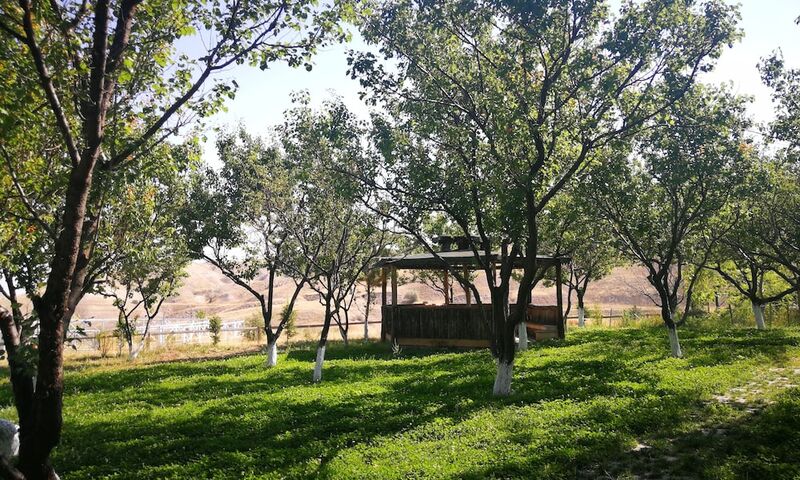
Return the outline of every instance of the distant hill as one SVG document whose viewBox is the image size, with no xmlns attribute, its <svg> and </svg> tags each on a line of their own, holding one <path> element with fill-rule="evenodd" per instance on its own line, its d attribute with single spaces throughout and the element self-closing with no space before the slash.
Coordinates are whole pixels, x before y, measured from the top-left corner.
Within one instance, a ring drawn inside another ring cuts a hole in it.
<svg viewBox="0 0 800 480">
<path fill-rule="evenodd" d="M 187 275 L 177 296 L 168 300 L 161 309 L 166 319 L 192 317 L 199 311 L 218 314 L 225 320 L 241 319 L 253 314 L 258 314 L 259 309 L 257 301 L 246 291 L 221 274 L 214 266 L 202 261 L 194 261 L 187 268 Z M 609 309 L 621 311 L 634 305 L 646 309 L 653 309 L 654 305 L 644 292 L 651 292 L 642 269 L 631 267 L 616 268 L 611 275 L 589 286 L 586 300 L 587 306 L 600 306 L 605 312 Z M 110 300 L 98 295 L 89 295 L 82 301 L 75 313 L 82 319 L 105 319 L 112 324 L 116 319 L 117 313 Z M 319 323 L 324 311 L 315 292 L 306 286 L 297 302 L 298 324 Z M 416 303 L 443 303 L 441 295 L 433 289 L 421 283 L 405 283 L 399 287 L 398 296 L 401 303 L 408 302 L 416 296 Z M 275 299 L 277 312 L 287 300 L 295 288 L 292 279 L 281 277 L 276 280 Z M 534 290 L 534 304 L 555 304 L 555 287 L 546 288 L 540 285 Z M 262 274 L 251 284 L 258 289 L 266 289 L 266 276 Z M 490 298 L 485 283 L 479 279 L 477 283 L 483 299 Z M 374 307 L 380 306 L 380 288 L 375 288 Z M 456 290 L 454 302 L 465 302 L 464 293 Z M 361 309 L 356 308 L 353 312 L 352 320 L 362 319 Z M 366 297 L 365 292 L 359 290 L 360 308 Z"/>
</svg>

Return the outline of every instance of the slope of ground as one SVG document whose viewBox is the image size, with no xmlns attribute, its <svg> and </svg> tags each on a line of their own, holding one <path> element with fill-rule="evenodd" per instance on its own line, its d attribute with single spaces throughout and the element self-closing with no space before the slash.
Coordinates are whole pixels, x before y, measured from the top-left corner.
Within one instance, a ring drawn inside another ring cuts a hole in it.
<svg viewBox="0 0 800 480">
<path fill-rule="evenodd" d="M 177 295 L 166 302 L 163 308 L 164 319 L 183 319 L 194 316 L 199 310 L 218 314 L 225 320 L 239 320 L 260 312 L 258 303 L 247 291 L 236 285 L 208 263 L 197 261 L 188 266 L 187 275 Z M 634 306 L 646 309 L 654 307 L 647 295 L 650 291 L 643 270 L 632 267 L 616 268 L 611 275 L 590 285 L 586 299 L 587 305 L 618 313 L 624 309 Z M 82 319 L 93 319 L 96 326 L 111 328 L 116 324 L 117 313 L 110 299 L 97 295 L 90 295 L 83 300 L 77 310 L 77 316 Z M 398 297 L 401 303 L 442 303 L 443 299 L 440 293 L 425 284 L 410 281 L 410 277 L 406 274 L 407 282 L 399 286 Z M 319 323 L 324 310 L 318 300 L 318 295 L 309 288 L 305 288 L 297 301 L 298 324 Z M 281 277 L 276 280 L 275 298 L 276 311 L 286 302 L 294 290 L 294 283 L 290 278 Z M 540 304 L 555 304 L 555 288 L 541 285 L 534 290 L 534 302 Z M 352 319 L 356 322 L 363 318 L 365 292 L 360 289 L 358 303 Z M 266 290 L 266 277 L 262 275 L 252 282 L 252 286 L 262 291 Z M 484 281 L 477 281 L 482 298 L 488 299 L 489 295 Z M 456 288 L 454 302 L 464 302 L 464 293 Z M 374 308 L 380 304 L 380 288 L 375 289 Z"/>
<path fill-rule="evenodd" d="M 67 367 L 64 436 L 53 461 L 66 479 L 251 479 L 550 478 L 798 478 L 800 463 L 796 455 L 800 442 L 800 391 L 796 385 L 800 350 L 800 333 L 797 329 L 708 331 L 687 329 L 682 333 L 686 359 L 667 358 L 668 344 L 662 328 L 649 329 L 590 329 L 570 334 L 568 341 L 538 345 L 521 355 L 516 364 L 513 396 L 499 400 L 490 396 L 494 366 L 487 351 L 446 352 L 405 350 L 394 356 L 388 346 L 375 344 L 330 347 L 322 385 L 310 383 L 314 351 L 300 348 L 281 355 L 278 368 L 264 369 L 262 354 L 218 360 L 176 362 L 137 366 L 72 364 Z M 3 379 L 0 416 L 13 419 L 9 387 Z"/>
</svg>

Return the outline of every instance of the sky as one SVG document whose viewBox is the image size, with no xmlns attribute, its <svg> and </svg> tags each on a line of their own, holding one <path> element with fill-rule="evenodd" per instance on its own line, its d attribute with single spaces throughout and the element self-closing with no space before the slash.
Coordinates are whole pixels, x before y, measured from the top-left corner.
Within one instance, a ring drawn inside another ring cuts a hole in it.
<svg viewBox="0 0 800 480">
<path fill-rule="evenodd" d="M 236 79 L 239 89 L 235 99 L 228 102 L 226 111 L 217 114 L 206 122 L 209 127 L 208 140 L 204 149 L 204 158 L 214 164 L 217 158 L 213 146 L 215 129 L 232 127 L 241 123 L 253 134 L 266 135 L 270 127 L 281 123 L 284 110 L 291 108 L 290 93 L 300 90 L 307 90 L 315 104 L 338 94 L 350 109 L 360 115 L 366 115 L 368 109 L 358 98 L 359 84 L 347 76 L 346 52 L 350 49 L 361 50 L 367 47 L 354 31 L 352 43 L 327 47 L 321 50 L 314 59 L 314 67 L 310 73 L 301 68 L 296 69 L 277 64 L 265 71 L 246 66 L 239 66 L 221 73 L 225 77 Z M 762 84 L 757 67 L 758 61 L 780 47 L 788 66 L 800 67 L 800 27 L 794 21 L 800 14 L 800 0 L 742 0 L 731 4 L 740 4 L 741 21 L 739 25 L 744 30 L 744 38 L 722 54 L 714 71 L 703 76 L 702 81 L 713 83 L 729 82 L 736 93 L 754 97 L 749 112 L 757 122 L 768 122 L 773 116 L 769 89 Z"/>
</svg>

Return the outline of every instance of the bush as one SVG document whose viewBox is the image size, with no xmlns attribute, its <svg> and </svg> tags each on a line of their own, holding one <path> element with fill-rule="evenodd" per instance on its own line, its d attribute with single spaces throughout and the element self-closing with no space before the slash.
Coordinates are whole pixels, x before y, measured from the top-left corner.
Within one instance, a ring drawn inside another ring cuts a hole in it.
<svg viewBox="0 0 800 480">
<path fill-rule="evenodd" d="M 98 332 L 96 336 L 97 346 L 98 351 L 101 357 L 104 358 L 108 357 L 113 348 L 117 345 L 119 341 L 115 331 L 105 331 L 101 332 Z"/>
<path fill-rule="evenodd" d="M 261 341 L 264 330 L 264 321 L 262 316 L 257 313 L 253 313 L 245 318 L 244 323 L 248 330 L 244 330 L 244 338 L 251 341 Z"/>
<path fill-rule="evenodd" d="M 599 305 L 593 305 L 586 308 L 585 315 L 587 318 L 591 319 L 598 325 L 602 325 L 603 315 L 601 309 Z"/>
<path fill-rule="evenodd" d="M 416 292 L 414 291 L 411 291 L 407 292 L 403 295 L 402 304 L 413 304 L 417 302 L 418 300 L 418 296 Z"/>
<path fill-rule="evenodd" d="M 217 345 L 220 341 L 222 325 L 222 319 L 217 315 L 213 315 L 208 318 L 208 330 L 211 334 L 212 340 L 213 345 Z"/>
<path fill-rule="evenodd" d="M 643 316 L 643 312 L 635 305 L 630 308 L 623 310 L 622 317 L 622 326 L 626 327 L 635 325 L 641 320 Z"/>
</svg>

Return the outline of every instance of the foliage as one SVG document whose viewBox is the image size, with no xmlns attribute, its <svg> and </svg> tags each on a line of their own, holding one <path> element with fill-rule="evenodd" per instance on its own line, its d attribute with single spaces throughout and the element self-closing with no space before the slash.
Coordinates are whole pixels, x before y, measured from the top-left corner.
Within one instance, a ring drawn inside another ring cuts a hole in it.
<svg viewBox="0 0 800 480">
<path fill-rule="evenodd" d="M 586 310 L 586 316 L 594 321 L 598 325 L 602 326 L 603 318 L 602 308 L 598 305 L 590 305 Z"/>
<path fill-rule="evenodd" d="M 276 343 L 286 325 L 280 319 L 276 325 L 273 320 L 275 278 L 280 274 L 292 276 L 296 286 L 289 309 L 307 280 L 307 272 L 293 269 L 287 265 L 291 230 L 302 201 L 296 196 L 300 173 L 278 147 L 248 133 L 241 127 L 233 131 L 222 132 L 217 139 L 217 149 L 222 166 L 219 171 L 209 168 L 194 177 L 185 207 L 180 214 L 180 225 L 193 256 L 211 263 L 237 285 L 245 290 L 259 302 L 262 328 L 270 345 Z M 267 275 L 263 287 L 259 286 L 263 274 Z"/>
<path fill-rule="evenodd" d="M 221 337 L 222 324 L 222 320 L 220 316 L 216 315 L 212 315 L 208 317 L 208 330 L 211 335 L 213 345 L 217 345 L 220 341 Z"/>
<path fill-rule="evenodd" d="M 491 289 L 494 327 L 493 350 L 503 364 L 512 365 L 515 348 L 513 332 L 520 320 L 506 315 L 513 263 L 520 257 L 527 258 L 516 298 L 524 303 L 537 275 L 540 215 L 554 197 L 592 162 L 602 159 L 601 150 L 621 143 L 688 91 L 699 72 L 709 70 L 724 45 L 736 40 L 736 9 L 718 1 L 664 2 L 660 0 L 624 3 L 616 17 L 604 1 L 537 1 L 457 0 L 430 2 L 406 1 L 369 3 L 361 19 L 362 36 L 381 51 L 352 53 L 350 73 L 365 87 L 364 97 L 387 112 L 375 117 L 375 140 L 381 155 L 379 164 L 361 168 L 361 179 L 381 191 L 381 212 L 431 250 L 429 233 L 422 230 L 429 215 L 443 212 L 466 236 L 479 235 L 482 249 L 473 251 Z M 479 254 L 499 251 L 502 263 L 496 283 L 488 261 Z M 474 288 L 475 302 L 482 302 Z"/>
<path fill-rule="evenodd" d="M 612 476 L 618 478 L 653 475 L 699 478 L 792 478 L 800 474 L 796 453 L 800 429 L 800 397 L 796 385 L 800 340 L 797 330 L 685 330 L 686 359 L 667 358 L 661 329 L 594 329 L 573 333 L 565 343 L 534 347 L 517 358 L 519 378 L 511 398 L 499 400 L 488 394 L 494 372 L 488 351 L 435 351 L 407 348 L 395 359 L 387 345 L 329 345 L 330 370 L 326 384 L 312 385 L 306 374 L 314 351 L 295 349 L 275 369 L 262 370 L 263 357 L 254 355 L 218 360 L 156 363 L 131 367 L 124 364 L 68 365 L 66 377 L 71 390 L 65 401 L 65 434 L 54 459 L 71 479 L 240 478 L 479 478 L 563 478 Z M 734 397 L 747 400 L 741 406 L 716 400 L 739 388 Z M 2 405 L 10 403 L 7 387 L 0 390 Z M 640 454 L 631 451 L 638 443 L 651 447 Z M 6 406 L 0 415 L 13 419 L 14 410 Z M 137 449 L 119 448 L 136 438 Z"/>
<path fill-rule="evenodd" d="M 741 196 L 745 175 L 749 168 L 752 150 L 744 133 L 749 121 L 744 116 L 744 101 L 723 89 L 699 85 L 672 107 L 656 118 L 652 127 L 637 142 L 632 152 L 615 152 L 616 160 L 590 172 L 587 192 L 601 216 L 614 234 L 619 249 L 631 260 L 647 268 L 648 279 L 656 293 L 651 299 L 662 309 L 662 318 L 667 326 L 673 329 L 684 286 L 684 276 L 689 277 L 686 288 L 688 298 L 697 275 L 689 275 L 688 262 L 703 265 L 714 242 L 707 239 L 721 235 L 730 224 L 731 208 Z"/>
<path fill-rule="evenodd" d="M 264 330 L 264 323 L 263 318 L 260 314 L 254 313 L 245 317 L 244 322 L 245 327 L 252 328 L 252 330 L 248 330 L 244 332 L 244 337 L 249 340 L 254 341 L 260 341 Z"/>
<path fill-rule="evenodd" d="M 291 252 L 287 264 L 296 274 L 302 271 L 310 286 L 319 296 L 320 303 L 325 306 L 325 315 L 319 345 L 325 347 L 330 323 L 335 321 L 343 338 L 347 339 L 349 324 L 349 312 L 355 301 L 357 285 L 376 257 L 384 251 L 389 238 L 383 221 L 369 209 L 370 192 L 352 178 L 350 173 L 367 162 L 365 149 L 362 143 L 365 126 L 338 98 L 324 102 L 320 110 L 310 108 L 310 99 L 302 93 L 295 98 L 296 106 L 285 113 L 285 121 L 279 132 L 286 159 L 294 165 L 300 176 L 294 196 L 299 199 L 287 247 Z"/>
<path fill-rule="evenodd" d="M 191 119 L 215 113 L 235 91 L 236 82 L 214 75 L 232 65 L 247 63 L 265 68 L 276 61 L 305 66 L 319 44 L 345 37 L 337 23 L 344 12 L 337 6 L 318 6 L 316 2 L 222 1 L 201 2 L 157 1 L 38 2 L 23 0 L 0 3 L 0 67 L 4 96 L 0 107 L 1 145 L 10 140 L 14 150 L 33 154 L 19 158 L 33 159 L 33 167 L 3 169 L 2 185 L 14 184 L 20 211 L 26 211 L 25 221 L 46 232 L 47 240 L 35 259 L 46 280 L 43 287 L 28 290 L 39 321 L 38 355 L 35 396 L 27 378 L 13 377 L 21 427 L 19 474 L 31 478 L 57 478 L 48 457 L 60 440 L 63 390 L 63 344 L 73 313 L 84 294 L 94 286 L 102 253 L 96 255 L 105 201 L 113 196 L 115 184 L 124 184 L 126 172 L 147 172 L 146 158 L 151 149 L 158 147 Z M 17 245 L 6 251 L 8 232 L 17 230 L 16 221 L 10 229 L 0 226 L 0 258 L 18 253 Z M 45 179 L 29 198 L 22 185 L 40 180 L 37 176 L 19 180 L 16 173 L 43 173 Z M 178 42 L 193 37 L 204 47 L 190 52 L 178 51 Z M 37 165 L 45 146 L 53 146 L 50 170 Z M 7 340 L 21 332 L 20 320 L 14 320 L 15 333 L 4 327 L 3 335 Z M 31 142 L 18 128 L 32 126 Z M 10 155 L 4 150 L 5 162 L 11 167 Z"/>
</svg>

